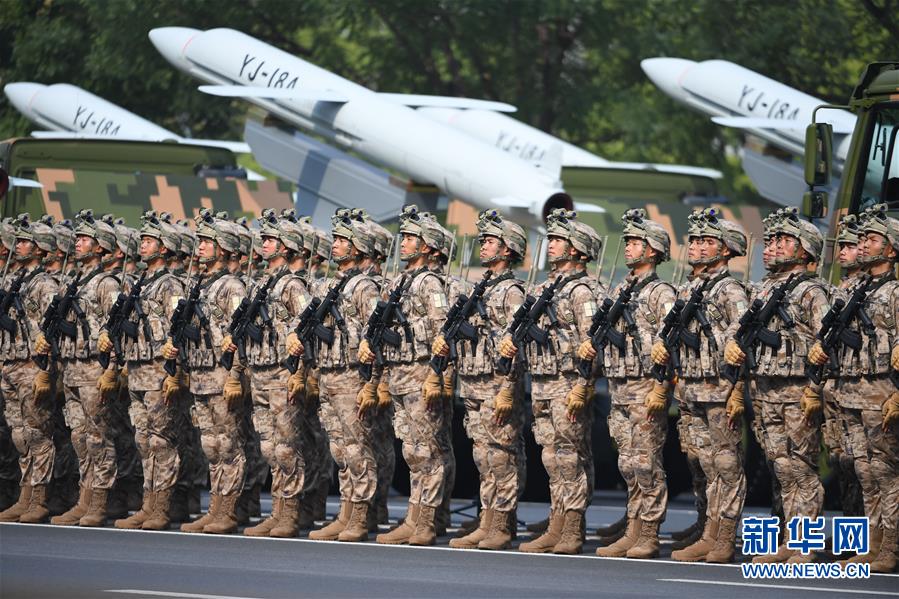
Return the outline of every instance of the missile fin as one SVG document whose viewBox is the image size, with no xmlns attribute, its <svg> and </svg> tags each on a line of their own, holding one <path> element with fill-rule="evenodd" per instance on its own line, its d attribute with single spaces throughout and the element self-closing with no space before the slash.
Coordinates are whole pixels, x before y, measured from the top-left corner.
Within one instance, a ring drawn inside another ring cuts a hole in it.
<svg viewBox="0 0 899 599">
<path fill-rule="evenodd" d="M 412 107 L 433 107 L 463 109 L 475 109 L 509 113 L 517 111 L 517 107 L 507 103 L 485 100 L 456 97 L 413 94 L 391 93 L 378 93 L 380 97 L 396 103 Z"/>
</svg>

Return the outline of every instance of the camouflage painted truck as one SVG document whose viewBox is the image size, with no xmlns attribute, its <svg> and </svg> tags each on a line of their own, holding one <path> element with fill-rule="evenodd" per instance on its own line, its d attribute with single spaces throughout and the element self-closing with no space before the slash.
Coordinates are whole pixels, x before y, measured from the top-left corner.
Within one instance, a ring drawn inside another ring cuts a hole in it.
<svg viewBox="0 0 899 599">
<path fill-rule="evenodd" d="M 112 212 L 136 226 L 142 212 L 148 209 L 171 212 L 177 218 L 190 218 L 202 207 L 224 210 L 236 215 L 258 215 L 264 207 L 280 208 L 293 207 L 292 185 L 282 181 L 247 181 L 245 172 L 237 164 L 234 153 L 224 148 L 152 142 L 39 138 L 15 138 L 0 142 L 0 167 L 12 177 L 37 181 L 42 187 L 12 187 L 2 202 L 2 217 L 13 216 L 26 211 L 34 215 L 45 213 L 61 218 L 70 217 L 81 208 L 93 208 L 96 213 Z"/>
</svg>

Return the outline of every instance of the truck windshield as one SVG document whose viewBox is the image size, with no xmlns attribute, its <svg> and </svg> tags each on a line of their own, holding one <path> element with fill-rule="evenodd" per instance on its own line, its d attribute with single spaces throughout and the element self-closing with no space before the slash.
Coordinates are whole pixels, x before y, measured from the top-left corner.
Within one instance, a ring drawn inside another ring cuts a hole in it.
<svg viewBox="0 0 899 599">
<path fill-rule="evenodd" d="M 899 105 L 888 105 L 875 109 L 866 142 L 868 157 L 863 181 L 855 196 L 858 198 L 857 210 L 862 210 L 874 204 L 887 201 L 893 209 L 899 208 L 899 148 L 897 148 L 897 134 L 899 134 Z"/>
</svg>

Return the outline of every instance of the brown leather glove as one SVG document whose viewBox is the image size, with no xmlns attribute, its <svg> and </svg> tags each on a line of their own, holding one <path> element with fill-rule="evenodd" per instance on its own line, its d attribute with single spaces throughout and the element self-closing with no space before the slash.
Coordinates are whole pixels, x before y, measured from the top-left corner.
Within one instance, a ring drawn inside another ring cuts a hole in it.
<svg viewBox="0 0 899 599">
<path fill-rule="evenodd" d="M 421 393 L 428 409 L 435 409 L 439 403 L 443 398 L 443 384 L 439 376 L 433 370 L 429 370 L 428 374 L 422 385 Z"/>
<path fill-rule="evenodd" d="M 650 355 L 653 363 L 660 366 L 667 364 L 670 359 L 670 355 L 665 345 L 661 340 L 657 340 L 652 346 Z"/>
<path fill-rule="evenodd" d="M 160 349 L 160 354 L 164 359 L 168 360 L 177 358 L 179 352 L 172 342 L 170 338 L 163 345 Z"/>
<path fill-rule="evenodd" d="M 820 392 L 814 389 L 810 386 L 808 386 L 803 390 L 803 394 L 800 400 L 800 407 L 804 414 L 806 419 L 810 422 L 813 418 L 823 410 L 823 402 Z"/>
<path fill-rule="evenodd" d="M 305 373 L 302 369 L 298 369 L 296 372 L 288 377 L 287 385 L 288 397 L 288 402 L 292 404 L 301 399 L 304 399 L 306 386 L 305 383 Z"/>
<path fill-rule="evenodd" d="M 512 340 L 508 335 L 501 340 L 499 345 L 498 350 L 501 356 L 508 359 L 514 359 L 516 356 L 518 351 Z"/>
<path fill-rule="evenodd" d="M 49 372 L 39 369 L 33 380 L 33 399 L 36 403 L 45 401 L 51 397 L 53 389 L 52 381 Z"/>
<path fill-rule="evenodd" d="M 726 411 L 731 427 L 735 426 L 741 421 L 745 409 L 744 404 L 744 386 L 743 381 L 738 381 L 729 396 L 726 403 Z"/>
<path fill-rule="evenodd" d="M 177 398 L 184 389 L 184 381 L 180 372 L 173 376 L 169 375 L 163 380 L 162 395 L 165 403 L 169 404 Z"/>
<path fill-rule="evenodd" d="M 596 358 L 597 354 L 596 350 L 593 348 L 591 340 L 588 339 L 583 341 L 578 347 L 577 352 L 578 357 L 582 360 L 592 361 Z"/>
<path fill-rule="evenodd" d="M 358 348 L 357 357 L 360 363 L 366 364 L 370 364 L 374 362 L 376 356 L 375 355 L 366 339 L 362 339 Z"/>
<path fill-rule="evenodd" d="M 724 357 L 725 362 L 730 365 L 736 367 L 742 366 L 746 356 L 745 354 L 739 346 L 734 340 L 729 340 L 725 346 Z"/>
<path fill-rule="evenodd" d="M 455 393 L 455 373 L 453 369 L 446 369 L 443 374 L 443 381 L 442 390 L 443 398 L 447 400 L 453 400 Z"/>
<path fill-rule="evenodd" d="M 668 406 L 668 390 L 664 383 L 660 383 L 656 380 L 651 391 L 646 397 L 644 401 L 644 405 L 650 417 L 660 414 L 666 411 Z"/>
<path fill-rule="evenodd" d="M 433 355 L 445 357 L 449 354 L 450 348 L 443 335 L 438 335 L 433 341 L 431 350 Z"/>
<path fill-rule="evenodd" d="M 285 342 L 285 350 L 292 356 L 297 357 L 303 354 L 304 348 L 295 332 L 292 332 L 287 335 Z"/>
<path fill-rule="evenodd" d="M 899 391 L 893 393 L 882 406 L 883 424 L 883 430 L 886 431 L 897 421 L 899 421 Z"/>
<path fill-rule="evenodd" d="M 511 387 L 502 387 L 494 398 L 494 420 L 498 422 L 503 422 L 508 418 L 512 411 L 514 404 L 514 395 Z"/>
<path fill-rule="evenodd" d="M 308 406 L 318 401 L 320 394 L 319 380 L 317 376 L 311 373 L 306 376 L 305 385 L 305 401 Z"/>
<path fill-rule="evenodd" d="M 566 401 L 567 411 L 570 418 L 574 418 L 581 414 L 591 399 L 592 393 L 592 389 L 588 389 L 587 385 L 579 384 L 575 384 L 566 396 Z"/>
<path fill-rule="evenodd" d="M 107 368 L 101 375 L 97 381 L 96 386 L 100 393 L 101 401 L 106 401 L 114 397 L 119 390 L 119 375 L 117 370 L 113 368 Z"/>
<path fill-rule="evenodd" d="M 39 333 L 35 338 L 33 352 L 37 354 L 44 355 L 49 354 L 51 347 L 47 341 L 43 333 Z"/>
<path fill-rule="evenodd" d="M 829 356 L 824 350 L 820 342 L 821 341 L 816 341 L 810 349 L 807 358 L 810 363 L 817 366 L 821 366 L 829 361 Z"/>
<path fill-rule="evenodd" d="M 114 346 L 111 340 L 107 331 L 101 330 L 98 336 L 97 348 L 100 353 L 107 353 L 112 351 Z"/>
<path fill-rule="evenodd" d="M 358 409 L 358 416 L 362 417 L 375 407 L 378 403 L 377 392 L 377 385 L 372 382 L 366 382 L 357 394 L 356 398 Z"/>
<path fill-rule="evenodd" d="M 229 376 L 226 381 L 223 388 L 223 396 L 230 411 L 235 411 L 241 406 L 244 399 L 244 395 L 243 386 L 240 380 L 233 378 Z"/>
<path fill-rule="evenodd" d="M 237 346 L 233 342 L 232 335 L 228 334 L 224 336 L 221 344 L 221 348 L 222 352 L 228 352 L 232 353 L 237 351 Z"/>
<path fill-rule="evenodd" d="M 378 404 L 380 411 L 389 408 L 393 401 L 389 389 L 389 384 L 387 380 L 382 378 L 377 387 Z"/>
</svg>

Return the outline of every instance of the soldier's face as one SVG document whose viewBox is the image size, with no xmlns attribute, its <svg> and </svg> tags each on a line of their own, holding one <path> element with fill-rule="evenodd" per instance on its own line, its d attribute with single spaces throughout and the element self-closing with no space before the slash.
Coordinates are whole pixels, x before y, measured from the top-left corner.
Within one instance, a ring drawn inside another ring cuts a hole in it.
<svg viewBox="0 0 899 599">
<path fill-rule="evenodd" d="M 491 260 L 501 255 L 505 246 L 497 236 L 486 235 L 482 238 L 479 256 L 482 262 Z"/>
<path fill-rule="evenodd" d="M 688 250 L 688 254 L 687 252 L 689 262 L 696 262 L 702 258 L 702 239 L 698 237 L 690 237 L 689 241 Z"/>
<path fill-rule="evenodd" d="M 400 249 L 401 258 L 410 256 L 421 250 L 420 249 L 421 241 L 419 237 L 415 235 L 404 233 L 401 240 Z"/>
<path fill-rule="evenodd" d="M 280 250 L 280 242 L 277 238 L 266 236 L 262 237 L 262 254 L 263 258 L 267 259 L 271 256 L 276 253 Z"/>
<path fill-rule="evenodd" d="M 550 259 L 566 257 L 572 252 L 569 251 L 571 247 L 567 240 L 561 237 L 554 236 L 550 236 L 548 240 L 548 245 L 547 254 Z"/>
<path fill-rule="evenodd" d="M 877 256 L 890 256 L 895 253 L 885 237 L 877 233 L 871 232 L 867 232 L 861 240 L 860 247 L 861 254 L 868 257 Z"/>
<path fill-rule="evenodd" d="M 703 259 L 711 259 L 723 254 L 723 250 L 721 241 L 713 237 L 701 237 L 701 254 Z"/>
<path fill-rule="evenodd" d="M 624 251 L 625 259 L 632 262 L 640 260 L 643 256 L 646 249 L 646 244 L 642 239 L 631 237 L 626 239 L 625 247 Z"/>
<path fill-rule="evenodd" d="M 198 244 L 198 253 L 200 258 L 207 259 L 216 257 L 216 244 L 211 238 L 201 237 Z"/>
<path fill-rule="evenodd" d="M 779 259 L 792 258 L 798 256 L 801 251 L 801 246 L 799 241 L 797 238 L 790 235 L 778 235 L 776 238 L 776 257 Z"/>
<path fill-rule="evenodd" d="M 332 246 L 332 255 L 334 259 L 343 258 L 350 255 L 351 249 L 351 244 L 350 240 L 344 237 L 336 236 L 334 239 Z"/>
<path fill-rule="evenodd" d="M 147 257 L 159 252 L 160 244 L 159 240 L 148 236 L 142 236 L 140 245 L 139 252 L 142 257 Z"/>
<path fill-rule="evenodd" d="M 848 265 L 852 265 L 856 263 L 860 252 L 858 244 L 846 243 L 841 243 L 839 246 L 839 254 L 838 258 L 841 266 L 845 267 Z"/>
<path fill-rule="evenodd" d="M 17 239 L 15 247 L 16 255 L 22 257 L 29 256 L 34 251 L 35 245 L 33 241 L 24 239 Z"/>
<path fill-rule="evenodd" d="M 84 256 L 95 252 L 96 242 L 92 237 L 84 235 L 76 235 L 75 250 L 77 256 Z"/>
</svg>

